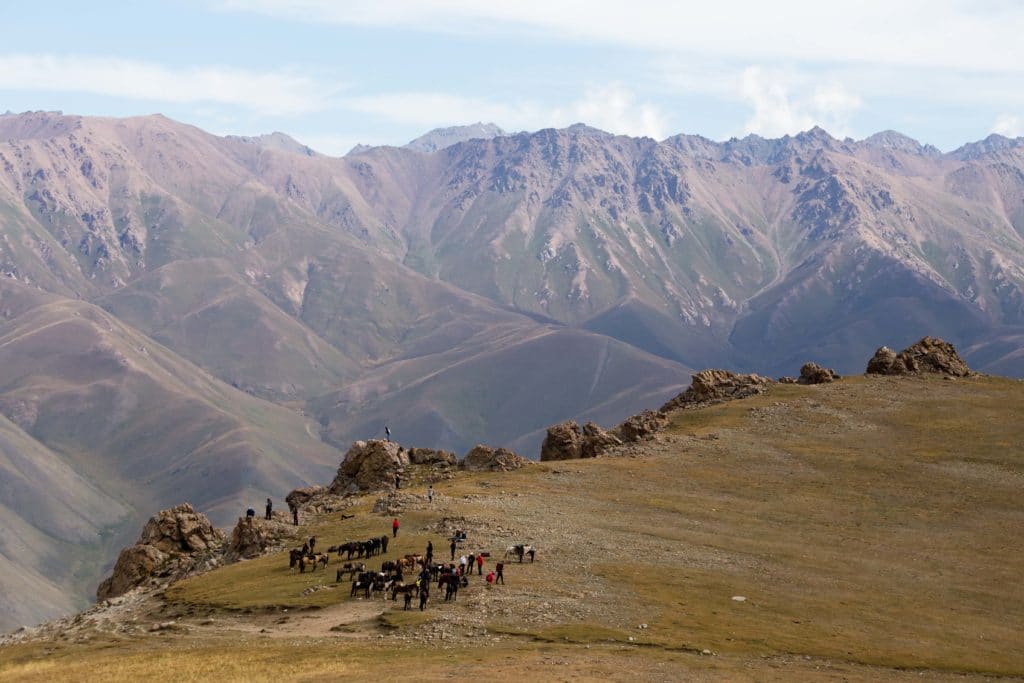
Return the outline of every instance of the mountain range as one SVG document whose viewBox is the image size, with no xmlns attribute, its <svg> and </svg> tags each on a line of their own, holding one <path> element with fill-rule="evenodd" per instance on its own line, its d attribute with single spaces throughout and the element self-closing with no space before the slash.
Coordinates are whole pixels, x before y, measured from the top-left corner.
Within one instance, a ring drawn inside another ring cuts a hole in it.
<svg viewBox="0 0 1024 683">
<path fill-rule="evenodd" d="M 0 116 L 0 497 L 6 523 L 0 549 L 0 627 L 34 621 L 80 606 L 119 548 L 153 510 L 188 500 L 223 524 L 269 495 L 278 500 L 293 486 L 325 479 L 352 440 L 382 435 L 385 423 L 402 443 L 464 451 L 481 440 L 535 456 L 545 426 L 569 418 L 611 423 L 680 392 L 694 368 L 717 366 L 787 375 L 809 359 L 851 374 L 882 342 L 899 348 L 928 333 L 954 341 L 977 370 L 1021 376 L 1024 370 L 1024 142 L 995 135 L 946 154 L 890 130 L 859 141 L 837 139 L 820 129 L 772 140 L 752 136 L 721 142 L 684 134 L 661 141 L 612 135 L 583 125 L 525 133 L 450 131 L 416 146 L 364 148 L 339 159 L 320 154 L 286 136 L 218 137 L 161 116 L 109 119 L 36 112 Z"/>
</svg>

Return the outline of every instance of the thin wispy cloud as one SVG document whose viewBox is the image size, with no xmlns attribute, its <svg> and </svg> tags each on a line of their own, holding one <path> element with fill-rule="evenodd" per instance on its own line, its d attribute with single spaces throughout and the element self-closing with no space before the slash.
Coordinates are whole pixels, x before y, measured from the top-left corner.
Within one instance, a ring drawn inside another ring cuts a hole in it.
<svg viewBox="0 0 1024 683">
<path fill-rule="evenodd" d="M 219 66 L 204 66 L 174 69 L 158 64 L 112 57 L 41 54 L 0 55 L 0 89 L 88 93 L 123 98 L 169 103 L 208 103 L 241 107 L 262 115 L 277 116 L 299 115 L 321 110 L 329 106 L 330 89 L 306 75 L 283 71 L 265 72 Z"/>
<path fill-rule="evenodd" d="M 722 55 L 755 62 L 797 59 L 831 63 L 854 62 L 902 66 L 1014 72 L 1024 72 L 1024 41 L 1018 40 L 1024 23 L 1024 5 L 1017 3 L 968 3 L 957 0 L 914 1 L 894 3 L 888 0 L 863 0 L 854 7 L 841 3 L 795 0 L 760 3 L 727 0 L 711 3 L 666 3 L 653 0 L 607 0 L 603 2 L 524 0 L 360 0 L 341 3 L 330 0 L 221 0 L 214 5 L 225 10 L 251 12 L 297 21 L 468 33 L 527 30 L 561 40 L 590 41 L 672 53 Z"/>
</svg>

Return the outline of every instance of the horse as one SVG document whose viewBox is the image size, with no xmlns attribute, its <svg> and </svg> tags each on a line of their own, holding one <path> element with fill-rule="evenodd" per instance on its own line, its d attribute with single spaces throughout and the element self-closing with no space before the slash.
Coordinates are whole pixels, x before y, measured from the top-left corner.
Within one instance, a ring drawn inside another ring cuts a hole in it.
<svg viewBox="0 0 1024 683">
<path fill-rule="evenodd" d="M 371 588 L 374 584 L 377 577 L 377 573 L 363 571 L 358 574 L 358 577 L 353 580 L 350 596 L 355 596 L 358 590 L 362 589 L 364 592 L 364 597 L 369 599 Z"/>
<path fill-rule="evenodd" d="M 391 585 L 391 597 L 392 601 L 396 600 L 398 594 L 402 594 L 404 596 L 410 595 L 414 593 L 418 598 L 419 592 L 419 587 L 418 583 L 413 583 L 407 584 L 396 582 Z"/>
<path fill-rule="evenodd" d="M 341 581 L 342 577 L 347 574 L 350 579 L 354 580 L 357 574 L 365 571 L 366 567 L 364 563 L 345 563 L 341 568 L 337 570 L 336 577 L 336 583 Z"/>
<path fill-rule="evenodd" d="M 509 546 L 508 547 L 505 552 L 504 557 L 506 560 L 513 556 L 517 557 L 519 562 L 523 562 L 524 555 L 529 555 L 531 562 L 534 562 L 536 550 L 534 546 L 526 544 L 517 544 Z"/>
</svg>

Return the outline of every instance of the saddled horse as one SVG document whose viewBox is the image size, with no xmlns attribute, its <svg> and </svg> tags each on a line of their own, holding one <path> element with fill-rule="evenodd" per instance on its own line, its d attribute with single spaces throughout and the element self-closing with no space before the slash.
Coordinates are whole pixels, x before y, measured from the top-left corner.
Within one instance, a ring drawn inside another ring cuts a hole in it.
<svg viewBox="0 0 1024 683">
<path fill-rule="evenodd" d="M 337 570 L 336 577 L 336 583 L 341 581 L 342 577 L 346 575 L 353 581 L 358 574 L 365 571 L 366 567 L 364 563 L 345 563 Z"/>
<path fill-rule="evenodd" d="M 506 560 L 513 556 L 518 558 L 518 562 L 522 563 L 525 555 L 529 555 L 531 562 L 533 562 L 535 558 L 536 550 L 533 545 L 525 544 L 510 545 L 506 550 L 504 557 Z"/>
<path fill-rule="evenodd" d="M 414 594 L 417 598 L 419 594 L 419 584 L 418 582 L 406 584 L 399 582 L 394 582 L 391 586 L 391 600 L 395 601 L 400 593 L 404 596 Z"/>
</svg>

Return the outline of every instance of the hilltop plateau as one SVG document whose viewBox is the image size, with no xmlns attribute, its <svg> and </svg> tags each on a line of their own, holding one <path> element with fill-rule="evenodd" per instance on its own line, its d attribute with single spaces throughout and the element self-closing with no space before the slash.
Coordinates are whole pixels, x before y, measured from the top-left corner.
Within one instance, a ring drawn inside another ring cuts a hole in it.
<svg viewBox="0 0 1024 683">
<path fill-rule="evenodd" d="M 871 374 L 811 384 L 744 381 L 751 391 L 724 374 L 708 375 L 665 409 L 661 431 L 590 458 L 528 464 L 508 472 L 472 472 L 426 466 L 410 468 L 402 489 L 310 500 L 296 529 L 287 520 L 250 522 L 276 533 L 265 554 L 168 584 L 160 580 L 104 602 L 78 616 L 6 636 L 0 654 L 0 678 L 11 680 L 126 678 L 311 679 L 326 676 L 463 676 L 661 680 L 983 680 L 1024 677 L 1019 635 L 1024 629 L 1023 557 L 1017 547 L 1022 508 L 1024 382 L 974 374 L 944 374 Z M 318 548 L 389 533 L 393 516 L 402 526 L 385 555 L 369 559 L 370 566 L 434 545 L 436 559 L 448 560 L 447 540 L 457 528 L 468 532 L 461 552 L 487 550 L 486 572 L 511 544 L 530 543 L 537 547 L 536 562 L 506 562 L 505 584 L 489 587 L 477 576 L 448 604 L 436 588 L 423 612 L 377 596 L 352 598 L 348 579 L 335 583 L 336 556 L 324 571 L 289 571 L 287 549 L 316 534 Z M 882 349 L 872 362 L 878 372 L 926 371 L 942 343 L 927 340 L 899 355 Z M 747 396 L 721 403 L 715 386 Z"/>
</svg>

